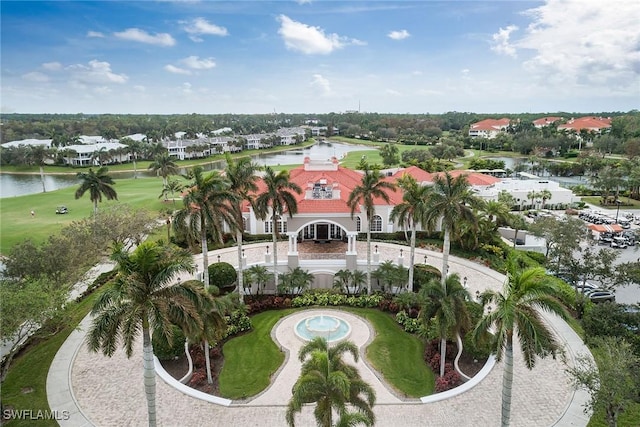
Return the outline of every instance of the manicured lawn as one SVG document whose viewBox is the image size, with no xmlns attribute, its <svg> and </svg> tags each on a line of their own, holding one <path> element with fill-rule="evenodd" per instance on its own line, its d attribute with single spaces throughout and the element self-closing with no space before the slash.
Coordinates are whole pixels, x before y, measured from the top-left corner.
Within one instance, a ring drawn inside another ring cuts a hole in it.
<svg viewBox="0 0 640 427">
<path fill-rule="evenodd" d="M 34 414 L 40 410 L 50 410 L 46 394 L 46 381 L 50 365 L 57 351 L 83 318 L 88 314 L 98 293 L 94 293 L 79 304 L 74 303 L 69 305 L 68 314 L 69 326 L 48 339 L 41 341 L 29 349 L 21 356 L 13 361 L 8 374 L 2 385 L 2 396 L 3 409 L 9 406 L 16 410 L 32 410 Z M 33 425 L 33 421 L 15 420 L 5 424 L 9 426 L 24 426 Z M 58 426 L 54 420 L 41 420 L 36 424 L 43 426 Z"/>
<path fill-rule="evenodd" d="M 2 210 L 0 253 L 6 254 L 13 245 L 27 238 L 39 243 L 44 241 L 48 236 L 55 233 L 73 221 L 89 217 L 93 214 L 93 204 L 90 200 L 88 192 L 80 199 L 76 200 L 74 196 L 77 187 L 74 186 L 50 192 L 0 199 Z M 163 210 L 181 208 L 181 201 L 177 201 L 175 206 L 170 202 L 164 202 L 158 198 L 162 190 L 162 182 L 161 178 L 116 179 L 114 187 L 118 195 L 118 201 L 108 201 L 104 198 L 98 209 L 119 204 L 127 204 L 136 208 L 144 208 L 153 213 L 159 213 Z M 61 215 L 55 214 L 55 208 L 60 205 L 65 205 L 69 210 L 68 214 Z M 35 210 L 35 218 L 30 215 L 30 210 Z"/>
<path fill-rule="evenodd" d="M 581 199 L 585 202 L 594 205 L 598 207 L 598 209 L 609 210 L 608 214 L 611 215 L 611 214 L 615 215 L 616 210 L 618 209 L 617 205 L 610 205 L 604 206 L 600 204 L 601 196 L 582 196 Z M 620 206 L 620 210 L 624 212 L 624 209 L 635 209 L 640 208 L 640 201 L 636 200 L 626 197 L 620 197 L 620 201 L 623 203 Z"/>
<path fill-rule="evenodd" d="M 223 347 L 225 362 L 219 378 L 219 387 L 221 396 L 230 399 L 239 399 L 252 396 L 267 388 L 272 376 L 284 361 L 284 355 L 273 341 L 270 335 L 271 330 L 280 318 L 297 311 L 295 309 L 265 311 L 252 317 L 253 328 L 251 332 L 228 341 Z"/>
<path fill-rule="evenodd" d="M 408 397 L 420 397 L 433 394 L 435 386 L 435 377 L 432 370 L 423 362 L 424 344 L 415 336 L 404 332 L 393 318 L 386 313 L 372 309 L 345 308 L 346 311 L 352 312 L 368 320 L 373 326 L 376 331 L 376 336 L 372 343 L 367 347 L 366 354 L 369 361 L 398 392 Z"/>
<path fill-rule="evenodd" d="M 434 374 L 422 359 L 424 346 L 418 338 L 402 331 L 393 318 L 387 314 L 374 309 L 341 308 L 367 319 L 376 329 L 376 337 L 367 348 L 367 359 L 399 393 L 409 397 L 419 397 L 432 394 L 434 390 Z M 236 399 L 252 396 L 264 390 L 269 385 L 271 376 L 284 361 L 284 356 L 270 337 L 270 331 L 279 319 L 298 310 L 290 309 L 277 311 L 267 311 L 252 317 L 253 329 L 250 333 L 228 341 L 223 348 L 225 363 L 219 378 L 221 396 Z"/>
</svg>

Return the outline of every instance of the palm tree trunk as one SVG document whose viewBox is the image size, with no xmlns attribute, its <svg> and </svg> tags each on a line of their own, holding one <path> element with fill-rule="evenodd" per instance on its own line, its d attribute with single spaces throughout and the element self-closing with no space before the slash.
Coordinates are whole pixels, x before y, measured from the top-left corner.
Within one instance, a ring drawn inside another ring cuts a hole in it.
<svg viewBox="0 0 640 427">
<path fill-rule="evenodd" d="M 44 177 L 44 173 L 42 165 L 39 165 L 39 168 L 41 180 L 43 191 L 43 193 L 46 193 L 45 181 Z"/>
<path fill-rule="evenodd" d="M 440 347 L 440 377 L 444 376 L 445 367 L 446 351 L 446 338 L 441 338 Z"/>
<path fill-rule="evenodd" d="M 98 200 L 95 200 L 94 203 L 94 218 L 97 217 L 98 207 Z"/>
<path fill-rule="evenodd" d="M 242 250 L 243 236 L 242 230 L 238 229 L 236 232 L 237 252 L 238 256 L 238 273 L 237 278 L 238 284 L 238 288 L 240 303 L 242 303 L 244 299 L 243 298 L 244 291 L 243 272 L 243 261 Z M 240 227 L 242 223 L 242 220 L 238 226 Z"/>
<path fill-rule="evenodd" d="M 208 248 L 206 235 L 206 231 L 204 227 L 203 221 L 201 221 L 201 247 L 203 258 L 203 278 L 204 286 L 205 290 L 209 291 L 209 283 L 208 264 L 209 266 L 208 259 Z"/>
<path fill-rule="evenodd" d="M 150 333 L 149 329 L 148 320 L 144 318 L 143 323 L 143 372 L 146 400 L 147 398 L 148 414 L 148 419 L 149 427 L 156 427 L 156 380 L 152 346 Z"/>
<path fill-rule="evenodd" d="M 277 289 L 279 284 L 278 268 L 277 261 L 278 263 L 277 252 L 277 234 L 276 232 L 277 222 L 276 223 L 277 218 L 275 212 L 272 217 L 272 229 L 273 251 L 273 263 L 274 275 L 276 294 L 278 293 Z"/>
<path fill-rule="evenodd" d="M 458 363 L 463 351 L 463 342 L 461 337 L 459 333 L 456 333 L 456 339 L 458 348 L 458 352 L 454 360 L 454 367 L 457 372 L 467 381 L 471 379 L 471 378 L 462 372 L 459 367 L 459 363 Z"/>
<path fill-rule="evenodd" d="M 214 383 L 213 382 L 211 370 L 211 366 L 209 350 L 210 346 L 209 345 L 208 340 L 204 340 L 204 349 L 205 361 L 207 376 L 207 382 L 210 384 Z"/>
<path fill-rule="evenodd" d="M 367 287 L 367 293 L 370 294 L 372 293 L 371 284 L 371 237 L 370 226 L 367 231 L 367 269 L 366 273 Z"/>
<path fill-rule="evenodd" d="M 137 170 L 136 159 L 135 154 L 133 159 L 134 173 L 134 179 L 137 179 Z"/>
<path fill-rule="evenodd" d="M 448 227 L 445 227 L 444 233 L 443 250 L 443 258 L 441 282 L 443 289 L 446 285 L 446 280 L 448 273 L 448 260 L 450 249 L 450 231 Z"/>
<path fill-rule="evenodd" d="M 507 334 L 507 341 L 505 349 L 504 362 L 503 387 L 502 394 L 502 410 L 501 427 L 508 427 L 510 423 L 510 414 L 512 394 L 513 370 L 513 354 L 512 333 Z"/>
<path fill-rule="evenodd" d="M 407 290 L 412 291 L 413 289 L 414 264 L 415 252 L 416 238 L 416 234 L 415 225 L 412 225 L 412 230 L 410 244 L 410 252 L 408 280 L 407 286 Z"/>
</svg>

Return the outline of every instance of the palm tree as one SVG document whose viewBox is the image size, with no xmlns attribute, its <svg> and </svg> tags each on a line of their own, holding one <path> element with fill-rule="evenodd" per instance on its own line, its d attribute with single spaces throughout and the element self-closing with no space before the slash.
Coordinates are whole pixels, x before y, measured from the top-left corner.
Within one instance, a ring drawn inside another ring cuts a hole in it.
<svg viewBox="0 0 640 427">
<path fill-rule="evenodd" d="M 509 425 L 511 404 L 513 373 L 513 340 L 515 336 L 519 339 L 526 366 L 531 370 L 535 365 L 537 356 L 543 358 L 556 353 L 560 347 L 552 331 L 543 321 L 540 310 L 555 314 L 566 320 L 568 315 L 563 305 L 556 297 L 558 290 L 554 284 L 548 282 L 543 268 L 530 268 L 523 270 L 518 267 L 512 258 L 508 263 L 508 277 L 502 292 L 488 290 L 479 295 L 483 306 L 490 304 L 494 308 L 485 314 L 473 331 L 473 340 L 484 340 L 493 331 L 492 343 L 498 362 L 504 357 L 504 368 L 502 398 L 502 414 L 501 425 L 505 427 Z"/>
<path fill-rule="evenodd" d="M 192 255 L 186 251 L 160 245 L 155 242 L 144 242 L 130 255 L 119 244 L 111 258 L 117 262 L 118 275 L 112 286 L 108 287 L 98 298 L 92 309 L 93 320 L 88 335 L 88 345 L 91 351 L 96 352 L 100 350 L 107 356 L 112 356 L 121 340 L 127 356 L 131 358 L 134 342 L 141 331 L 143 339 L 143 353 L 144 381 L 146 394 L 149 426 L 156 426 L 156 409 L 155 400 L 156 388 L 155 371 L 150 330 L 160 331 L 170 339 L 172 332 L 171 321 L 203 327 L 200 310 L 205 304 L 207 296 L 196 288 L 185 283 L 171 283 L 177 273 L 193 271 Z"/>
<path fill-rule="evenodd" d="M 222 243 L 225 222 L 235 227 L 235 217 L 232 204 L 235 200 L 235 195 L 229 191 L 229 184 L 217 171 L 213 171 L 205 177 L 202 166 L 195 166 L 190 172 L 189 176 L 193 181 L 183 197 L 184 207 L 176 213 L 173 223 L 176 231 L 186 234 L 188 240 L 199 240 L 203 257 L 203 277 L 205 285 L 205 289 L 209 290 L 208 259 L 208 249 L 207 234 L 209 233 L 215 242 Z"/>
<path fill-rule="evenodd" d="M 315 276 L 307 271 L 299 267 L 295 267 L 294 269 L 290 269 L 289 272 L 285 273 L 280 276 L 280 283 L 278 287 L 280 292 L 298 295 L 312 283 Z"/>
<path fill-rule="evenodd" d="M 111 185 L 116 185 L 112 177 L 108 175 L 108 167 L 100 167 L 95 173 L 91 167 L 87 173 L 83 172 L 78 172 L 77 177 L 82 181 L 80 186 L 75 193 L 75 199 L 78 199 L 82 197 L 86 191 L 89 191 L 90 199 L 94 205 L 94 216 L 96 216 L 98 211 L 98 202 L 101 202 L 104 194 L 107 200 L 117 200 L 117 193 Z"/>
<path fill-rule="evenodd" d="M 296 199 L 293 193 L 301 194 L 302 190 L 298 185 L 290 181 L 289 172 L 284 170 L 277 173 L 270 167 L 266 167 L 265 174 L 263 178 L 266 188 L 263 193 L 258 196 L 255 201 L 257 217 L 265 221 L 270 211 L 271 213 L 271 228 L 273 244 L 273 261 L 274 275 L 276 286 L 279 282 L 277 264 L 277 239 L 279 234 L 278 225 L 279 220 L 286 210 L 290 217 L 297 213 L 298 208 Z"/>
<path fill-rule="evenodd" d="M 183 184 L 176 180 L 168 180 L 166 187 L 165 185 L 162 192 L 158 198 L 164 198 L 165 202 L 167 200 L 167 196 L 171 193 L 173 203 L 175 206 L 175 193 L 183 190 L 184 188 Z"/>
<path fill-rule="evenodd" d="M 254 265 L 246 270 L 246 282 L 250 284 L 250 285 L 254 283 L 258 286 L 256 292 L 259 296 L 270 279 L 271 279 L 272 275 L 265 266 L 259 265 Z"/>
<path fill-rule="evenodd" d="M 552 198 L 552 194 L 548 189 L 544 189 L 539 192 L 538 191 L 538 196 L 542 201 L 542 207 L 544 210 L 546 203 L 546 201 L 551 199 Z"/>
<path fill-rule="evenodd" d="M 510 213 L 510 209 L 509 205 L 498 200 L 488 200 L 481 209 L 488 215 L 490 222 L 494 223 L 493 229 L 496 231 L 499 225 L 507 223 L 508 217 Z"/>
<path fill-rule="evenodd" d="M 469 329 L 471 325 L 471 319 L 465 302 L 470 299 L 470 295 L 460 282 L 459 274 L 455 273 L 447 276 L 444 286 L 436 279 L 430 280 L 426 285 L 421 287 L 419 294 L 419 300 L 422 306 L 418 317 L 425 326 L 433 320 L 440 339 L 440 376 L 444 376 L 446 352 L 446 339 L 455 336 L 458 344 L 458 353 L 454 362 L 454 367 L 459 371 L 457 364 L 462 352 L 462 341 L 460 337 L 462 332 Z"/>
<path fill-rule="evenodd" d="M 428 224 L 434 224 L 441 219 L 444 233 L 443 244 L 443 251 L 442 274 L 441 283 L 444 288 L 448 270 L 448 260 L 450 249 L 451 236 L 455 234 L 461 223 L 465 222 L 471 224 L 473 229 L 477 225 L 477 220 L 472 208 L 480 202 L 472 192 L 470 185 L 465 175 L 460 175 L 454 178 L 447 172 L 443 174 L 435 177 L 433 187 L 428 202 L 429 206 L 428 210 L 425 214 L 425 219 Z"/>
<path fill-rule="evenodd" d="M 179 174 L 179 168 L 170 156 L 168 152 L 163 152 L 163 153 L 156 155 L 153 162 L 149 165 L 148 169 L 153 171 L 158 175 L 162 177 L 163 181 L 163 186 L 167 186 L 167 177 L 170 175 L 175 175 Z"/>
<path fill-rule="evenodd" d="M 514 236 L 513 247 L 515 247 L 517 243 L 518 232 L 527 228 L 527 223 L 523 217 L 519 214 L 511 214 L 508 220 L 509 224 L 515 231 Z"/>
<path fill-rule="evenodd" d="M 137 179 L 137 159 L 138 155 L 142 152 L 142 142 L 127 137 L 120 139 L 120 143 L 127 145 L 127 151 L 131 154 L 134 170 L 134 179 Z"/>
<path fill-rule="evenodd" d="M 398 180 L 398 184 L 404 193 L 402 202 L 394 207 L 391 213 L 391 221 L 397 221 L 400 227 L 406 227 L 411 230 L 408 285 L 413 284 L 416 238 L 416 225 L 420 225 L 424 229 L 427 225 L 425 219 L 425 213 L 428 208 L 427 202 L 430 191 L 430 187 L 419 185 L 416 179 L 407 174 Z"/>
<path fill-rule="evenodd" d="M 299 352 L 299 359 L 303 364 L 300 376 L 293 388 L 293 395 L 288 405 L 286 419 L 289 426 L 295 426 L 295 414 L 301 411 L 303 405 L 307 403 L 316 402 L 314 415 L 318 425 L 324 427 L 333 427 L 333 411 L 337 411 L 339 418 L 337 426 L 354 425 L 359 422 L 371 427 L 375 422 L 375 417 L 372 408 L 375 404 L 375 392 L 371 386 L 362 380 L 356 368 L 345 363 L 342 359 L 342 354 L 349 352 L 357 363 L 359 358 L 358 349 L 352 342 L 344 341 L 329 347 L 325 339 L 318 337 L 301 348 Z M 352 405 L 357 412 L 348 412 L 346 404 Z"/>
<path fill-rule="evenodd" d="M 395 190 L 395 185 L 389 182 L 382 180 L 379 170 L 366 168 L 360 184 L 354 188 L 349 196 L 347 203 L 351 211 L 351 218 L 353 219 L 355 212 L 363 207 L 364 209 L 367 221 L 367 284 L 367 292 L 371 294 L 371 222 L 375 212 L 375 200 L 380 199 L 389 204 L 389 197 L 385 190 Z"/>
<path fill-rule="evenodd" d="M 253 203 L 250 193 L 256 192 L 258 188 L 256 182 L 258 178 L 256 172 L 262 168 L 258 165 L 253 163 L 249 157 L 244 157 L 234 162 L 230 154 L 226 152 L 225 157 L 227 164 L 225 171 L 225 175 L 230 184 L 229 190 L 237 196 L 237 202 L 234 207 L 236 218 L 236 236 L 238 263 L 238 282 L 240 291 L 244 289 L 243 276 L 243 261 L 242 252 L 244 224 L 242 213 L 242 202 L 246 200 Z"/>
<path fill-rule="evenodd" d="M 538 192 L 534 191 L 530 191 L 527 195 L 527 199 L 530 199 L 532 207 L 535 208 L 535 199 L 540 196 L 538 196 Z"/>
<path fill-rule="evenodd" d="M 35 145 L 30 147 L 29 152 L 29 157 L 30 161 L 36 164 L 39 168 L 40 175 L 43 192 L 46 192 L 44 173 L 43 167 L 46 159 L 50 158 L 53 152 L 52 150 L 43 145 Z"/>
</svg>

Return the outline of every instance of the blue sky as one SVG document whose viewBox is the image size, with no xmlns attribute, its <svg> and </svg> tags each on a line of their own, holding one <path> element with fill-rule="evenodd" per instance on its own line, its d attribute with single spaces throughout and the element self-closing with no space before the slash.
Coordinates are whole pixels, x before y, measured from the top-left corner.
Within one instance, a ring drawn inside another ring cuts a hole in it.
<svg viewBox="0 0 640 427">
<path fill-rule="evenodd" d="M 468 111 L 482 113 L 630 111 L 640 106 L 640 3 L 635 0 L 457 1 L 335 1 L 331 0 L 267 1 L 9 1 L 1 1 L 1 112 L 44 113 L 126 113 L 147 114 L 198 113 L 324 113 L 351 110 L 385 113 L 441 113 L 449 111 Z"/>
</svg>

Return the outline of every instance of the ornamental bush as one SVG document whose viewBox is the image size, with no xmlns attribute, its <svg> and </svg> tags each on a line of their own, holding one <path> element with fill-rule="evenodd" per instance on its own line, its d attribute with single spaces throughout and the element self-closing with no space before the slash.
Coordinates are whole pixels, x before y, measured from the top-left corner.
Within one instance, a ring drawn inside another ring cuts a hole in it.
<svg viewBox="0 0 640 427">
<path fill-rule="evenodd" d="M 181 328 L 173 324 L 172 329 L 173 334 L 172 338 L 169 342 L 164 334 L 160 331 L 153 332 L 152 343 L 154 353 L 158 358 L 160 360 L 171 360 L 184 354 L 184 350 L 185 336 Z"/>
<path fill-rule="evenodd" d="M 220 263 L 215 263 L 208 266 L 209 282 L 209 286 L 215 286 L 220 290 L 220 294 L 223 295 L 232 291 L 235 287 L 237 276 L 236 270 L 231 264 L 224 262 L 218 262 Z"/>
</svg>

